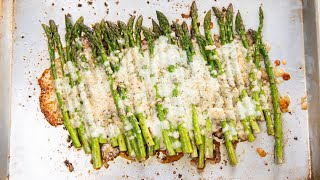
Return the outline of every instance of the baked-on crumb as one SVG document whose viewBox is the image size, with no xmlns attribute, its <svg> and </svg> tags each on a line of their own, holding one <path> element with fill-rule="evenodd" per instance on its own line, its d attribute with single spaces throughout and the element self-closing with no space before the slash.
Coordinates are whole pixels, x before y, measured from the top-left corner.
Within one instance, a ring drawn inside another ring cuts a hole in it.
<svg viewBox="0 0 320 180">
<path fill-rule="evenodd" d="M 307 96 L 303 96 L 302 98 L 301 96 L 301 109 L 303 110 L 307 110 L 308 108 Z"/>
<path fill-rule="evenodd" d="M 74 167 L 73 167 L 72 163 L 69 162 L 69 160 L 65 160 L 64 163 L 68 168 L 69 172 L 73 172 L 74 171 Z"/>
<path fill-rule="evenodd" d="M 281 112 L 289 112 L 289 109 L 288 109 L 291 102 L 290 98 L 287 94 L 286 96 L 280 96 L 280 108 Z"/>
<path fill-rule="evenodd" d="M 264 157 L 268 154 L 261 148 L 256 148 L 256 152 L 258 153 L 260 157 Z"/>
</svg>

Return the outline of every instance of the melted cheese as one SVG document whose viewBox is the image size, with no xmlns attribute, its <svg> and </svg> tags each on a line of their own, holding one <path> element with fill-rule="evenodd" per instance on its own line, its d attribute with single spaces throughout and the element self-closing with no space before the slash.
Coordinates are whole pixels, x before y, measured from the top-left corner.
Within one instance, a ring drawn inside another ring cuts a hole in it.
<svg viewBox="0 0 320 180">
<path fill-rule="evenodd" d="M 242 91 L 249 89 L 245 86 L 249 81 L 249 73 L 253 70 L 256 75 L 256 79 L 251 81 L 253 86 L 251 92 L 260 91 L 259 82 L 261 78 L 261 71 L 254 69 L 254 64 L 246 60 L 247 51 L 238 40 L 219 48 L 212 46 L 205 46 L 206 50 L 217 50 L 216 58 L 220 59 L 225 73 L 219 76 L 216 70 L 211 70 L 200 53 L 198 46 L 194 43 L 196 53 L 193 57 L 193 61 L 188 64 L 186 52 L 176 45 L 169 44 L 166 37 L 162 36 L 155 40 L 154 53 L 151 58 L 147 51 L 141 54 L 138 47 L 131 48 L 111 53 L 103 66 L 96 66 L 93 62 L 90 48 L 85 49 L 80 55 L 87 57 L 88 62 L 79 61 L 80 69 L 71 62 L 65 63 L 65 71 L 74 81 L 78 79 L 78 70 L 80 70 L 81 82 L 76 86 L 71 88 L 68 82 L 69 78 L 60 78 L 55 81 L 56 91 L 66 95 L 62 97 L 67 99 L 66 107 L 73 116 L 73 126 L 78 127 L 82 121 L 88 130 L 88 137 L 103 137 L 110 138 L 118 136 L 122 128 L 126 131 L 133 129 L 132 125 L 127 119 L 123 124 L 119 119 L 110 88 L 124 93 L 117 104 L 122 115 L 131 116 L 138 113 L 142 113 L 146 119 L 146 124 L 152 134 L 160 139 L 163 149 L 162 130 L 170 130 L 170 124 L 175 128 L 181 123 L 191 133 L 193 129 L 192 120 L 192 104 L 195 104 L 201 133 L 205 135 L 205 126 L 207 117 L 211 120 L 214 132 L 219 131 L 221 120 L 236 120 L 236 126 L 227 125 L 222 131 L 229 131 L 231 137 L 238 134 L 242 138 L 248 132 L 244 132 L 240 121 L 249 116 L 257 116 L 261 112 L 256 112 L 256 102 L 250 97 L 245 97 L 236 102 Z M 270 106 L 268 83 L 262 87 L 268 95 L 259 95 L 264 109 Z M 161 103 L 166 113 L 165 120 L 160 121 L 157 115 L 157 103 Z M 113 72 L 109 63 L 120 65 L 119 71 Z M 176 139 L 180 138 L 178 130 L 168 134 Z M 111 73 L 115 84 L 111 87 L 107 79 Z M 177 141 L 172 144 L 175 149 L 181 147 L 181 142 Z M 159 87 L 158 92 L 161 98 L 157 98 L 155 86 Z M 132 112 L 126 113 L 127 106 L 131 108 Z M 210 77 L 210 73 L 218 75 L 217 78 Z M 82 116 L 77 113 L 79 109 Z M 118 41 L 123 44 L 123 39 Z M 133 136 L 128 138 L 132 140 Z"/>
</svg>

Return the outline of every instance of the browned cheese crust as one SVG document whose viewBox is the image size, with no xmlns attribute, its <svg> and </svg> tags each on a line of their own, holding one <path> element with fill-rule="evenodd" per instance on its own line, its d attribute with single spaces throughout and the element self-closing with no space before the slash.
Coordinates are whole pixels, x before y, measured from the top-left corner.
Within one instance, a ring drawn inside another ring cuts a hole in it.
<svg viewBox="0 0 320 180">
<path fill-rule="evenodd" d="M 53 126 L 57 126 L 63 124 L 62 116 L 61 113 L 57 99 L 55 89 L 54 91 L 53 79 L 50 68 L 44 71 L 42 75 L 38 80 L 38 83 L 40 87 L 41 91 L 39 98 L 40 105 L 41 111 L 44 115 L 47 121 Z"/>
</svg>

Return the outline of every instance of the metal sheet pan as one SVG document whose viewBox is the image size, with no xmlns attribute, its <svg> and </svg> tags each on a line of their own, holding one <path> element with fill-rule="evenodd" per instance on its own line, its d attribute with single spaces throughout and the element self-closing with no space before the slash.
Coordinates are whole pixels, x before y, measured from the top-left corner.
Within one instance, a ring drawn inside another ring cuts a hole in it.
<svg viewBox="0 0 320 180">
<path fill-rule="evenodd" d="M 90 159 L 83 152 L 67 148 L 67 132 L 60 127 L 54 128 L 47 123 L 40 111 L 38 102 L 39 90 L 37 79 L 45 68 L 49 67 L 46 43 L 40 24 L 47 23 L 49 19 L 54 19 L 60 26 L 59 31 L 64 33 L 64 14 L 70 13 L 74 19 L 83 14 L 87 25 L 103 18 L 127 20 L 129 14 L 141 14 L 145 17 L 146 25 L 150 24 L 148 17 L 155 17 L 155 10 L 161 10 L 172 20 L 181 19 L 181 13 L 187 13 L 191 2 L 174 0 L 166 1 L 105 1 L 91 1 L 92 5 L 86 1 L 41 1 L 37 0 L 21 1 L 2 0 L 0 4 L 2 13 L 1 21 L 0 76 L 1 83 L 0 94 L 0 179 L 4 179 L 8 174 L 13 179 L 101 179 L 105 178 L 120 179 L 196 179 L 200 178 L 215 179 L 305 179 L 311 178 L 311 162 L 314 170 L 314 178 L 319 177 L 319 138 L 319 116 L 316 111 L 319 107 L 319 69 L 316 37 L 318 14 L 316 8 L 318 3 L 311 0 L 303 1 L 282 0 L 234 1 L 235 9 L 241 9 L 247 28 L 256 28 L 258 23 L 258 7 L 262 2 L 265 12 L 265 18 L 264 39 L 273 47 L 270 53 L 271 59 L 286 59 L 288 63 L 285 68 L 292 76 L 291 80 L 279 86 L 282 94 L 288 94 L 292 100 L 290 108 L 291 114 L 283 114 L 285 163 L 281 165 L 275 165 L 273 159 L 273 150 L 274 138 L 266 135 L 264 122 L 261 126 L 263 130 L 254 143 L 241 143 L 236 147 L 240 165 L 234 168 L 225 164 L 226 152 L 222 145 L 222 162 L 215 165 L 208 164 L 204 172 L 199 174 L 186 158 L 172 164 L 160 164 L 153 158 L 148 160 L 144 163 L 131 163 L 127 164 L 127 160 L 120 158 L 110 163 L 109 169 L 93 170 L 90 164 Z M 204 0 L 198 2 L 199 12 L 203 12 L 213 6 L 225 6 L 231 1 L 219 1 Z M 307 93 L 307 79 L 309 84 L 308 95 L 311 103 L 309 111 L 303 111 L 300 107 L 300 98 Z M 70 173 L 63 163 L 66 158 L 74 164 L 75 171 Z M 268 153 L 265 158 L 261 158 L 254 150 L 258 147 L 262 148 Z M 10 135 L 10 160 L 8 164 L 8 139 Z M 312 161 L 310 157 L 309 143 L 312 150 Z M 205 13 L 201 13 L 199 18 L 203 18 Z M 11 134 L 9 132 L 11 122 Z"/>
</svg>

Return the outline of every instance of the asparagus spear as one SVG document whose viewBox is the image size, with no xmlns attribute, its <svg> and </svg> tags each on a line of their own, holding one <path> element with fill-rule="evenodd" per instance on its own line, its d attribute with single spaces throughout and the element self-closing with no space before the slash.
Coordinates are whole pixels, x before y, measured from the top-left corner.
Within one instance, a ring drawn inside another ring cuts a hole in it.
<svg viewBox="0 0 320 180">
<path fill-rule="evenodd" d="M 214 46 L 214 41 L 211 34 L 210 24 L 211 22 L 211 10 L 209 10 L 206 14 L 204 20 L 204 29 L 205 35 L 207 42 L 208 45 L 213 46 Z M 221 62 L 220 62 L 217 50 L 214 47 L 213 52 L 209 50 L 208 55 L 208 59 L 210 59 L 210 63 L 211 62 L 215 64 L 211 64 L 212 70 L 211 68 L 211 72 L 214 68 L 214 66 L 217 66 L 219 74 L 220 75 L 224 73 Z M 215 76 L 215 74 L 213 73 L 210 74 L 213 76 Z"/>
<path fill-rule="evenodd" d="M 137 119 L 138 117 L 141 128 L 142 134 L 144 138 L 144 139 L 148 145 L 149 146 L 154 146 L 154 142 L 152 138 L 152 136 L 149 130 L 145 121 L 145 115 L 142 113 L 138 113 L 137 115 Z M 140 37 L 142 23 L 142 17 L 140 16 L 137 21 L 136 24 L 136 30 L 140 31 L 139 34 L 137 31 L 136 33 L 136 42 L 141 44 L 141 37 Z M 145 151 L 142 150 L 142 155 L 145 156 Z M 137 138 L 141 136 L 139 134 Z M 141 146 L 141 149 L 145 149 L 143 148 Z M 140 140 L 139 139 L 138 144 Z M 139 28 L 140 30 L 138 30 Z M 135 118 L 134 116 L 133 118 Z M 128 107 L 127 108 L 128 110 Z"/>
<path fill-rule="evenodd" d="M 89 28 L 83 24 L 81 24 L 81 27 L 85 33 L 89 38 L 93 44 L 93 45 L 97 47 L 100 56 L 105 67 L 112 94 L 113 97 L 118 111 L 120 119 L 122 120 L 124 124 L 128 124 L 129 122 L 127 121 L 125 116 L 124 116 L 122 111 L 119 106 L 120 97 L 119 95 L 114 88 L 114 84 L 112 76 L 112 70 L 106 54 L 102 45 L 101 38 L 101 34 L 96 34 L 96 36 L 94 36 Z M 137 157 L 138 160 L 142 160 L 143 158 L 141 155 L 139 147 L 136 138 L 135 139 L 133 130 L 130 130 L 126 131 L 126 137 L 130 143 L 130 147 L 135 151 L 133 151 Z"/>
<path fill-rule="evenodd" d="M 68 131 L 73 143 L 74 147 L 78 148 L 81 147 L 81 143 L 80 143 L 76 129 L 72 127 L 67 110 L 65 108 L 65 103 L 60 93 L 62 93 L 58 90 L 57 89 L 56 93 L 58 101 L 61 111 L 64 124 Z M 58 78 L 56 70 L 55 59 L 55 44 L 53 38 L 53 33 L 50 28 L 50 27 L 44 24 L 42 24 L 42 26 L 48 39 L 48 49 L 50 57 L 51 67 L 52 77 L 53 75 L 53 80 L 57 80 Z"/>
<path fill-rule="evenodd" d="M 193 132 L 188 133 L 190 134 L 191 140 L 192 150 L 193 150 L 191 154 L 191 157 L 194 158 L 198 157 L 198 153 L 197 146 L 195 141 Z"/>
<path fill-rule="evenodd" d="M 154 142 L 151 134 L 146 123 L 145 116 L 144 117 L 143 113 L 139 113 L 138 112 L 137 117 L 139 120 L 140 125 L 141 129 L 144 139 L 148 145 L 149 146 L 154 146 Z"/>
<path fill-rule="evenodd" d="M 283 163 L 283 139 L 282 124 L 280 108 L 279 103 L 279 97 L 276 80 L 274 75 L 273 72 L 273 67 L 270 61 L 270 59 L 267 51 L 265 45 L 261 42 L 260 51 L 264 58 L 264 61 L 267 73 L 269 78 L 271 94 L 272 98 L 273 106 L 274 119 L 275 133 L 275 161 L 278 165 Z"/>
<path fill-rule="evenodd" d="M 126 108 L 127 115 L 130 122 L 133 127 L 133 130 L 129 130 L 127 133 L 129 136 L 130 146 L 133 148 L 138 160 L 140 161 L 146 158 L 146 152 L 145 150 L 143 136 L 142 138 L 141 132 L 138 121 L 137 121 L 136 117 L 132 114 L 131 109 L 128 105 Z M 116 105 L 119 109 L 119 103 L 120 99 L 119 98 L 120 94 L 119 94 L 116 96 L 115 97 L 116 92 L 114 91 L 113 92 L 116 104 Z M 114 81 L 113 80 L 111 73 L 109 76 L 110 87 L 114 90 L 113 86 Z M 107 59 L 105 59 L 104 62 L 104 64 L 108 63 Z M 124 118 L 123 121 L 123 122 L 128 123 Z M 136 137 L 132 139 L 130 137 Z M 109 72 L 112 73 L 112 72 L 113 71 Z"/>
<path fill-rule="evenodd" d="M 255 42 L 256 46 L 255 44 L 254 57 L 254 62 L 258 69 L 259 67 L 259 70 L 261 66 L 260 61 L 261 61 L 260 54 L 260 49 L 262 44 L 261 39 L 262 39 L 261 35 L 262 33 L 263 23 L 264 17 L 262 7 L 260 7 L 259 10 L 259 23 L 258 30 L 256 34 L 255 40 L 256 40 Z"/>
<path fill-rule="evenodd" d="M 179 39 L 180 46 L 181 46 L 184 51 L 185 49 L 187 56 L 189 64 L 191 61 L 192 63 L 192 58 L 193 54 L 190 52 L 190 48 L 189 47 L 190 43 L 187 41 L 190 41 L 190 38 L 187 37 L 184 32 L 181 26 L 177 23 L 173 22 L 173 24 L 176 30 L 177 35 Z"/>
<path fill-rule="evenodd" d="M 218 24 L 220 28 L 220 39 L 221 45 L 227 44 L 226 43 L 226 37 L 225 22 L 225 18 L 222 12 L 223 11 L 221 11 L 216 7 L 214 7 L 212 8 L 214 12 L 216 17 L 217 17 Z"/>
<path fill-rule="evenodd" d="M 65 40 L 66 38 L 66 59 L 67 63 L 69 61 L 73 63 L 72 61 L 73 57 L 72 50 L 72 38 L 73 26 L 71 21 L 69 17 L 66 14 L 65 18 L 66 30 Z M 82 121 L 81 124 L 78 128 L 78 133 L 80 141 L 86 154 L 90 154 L 91 152 L 89 141 L 86 136 L 86 130 Z M 72 75 L 69 74 L 69 80 L 71 88 L 76 84 L 79 84 L 79 77 L 71 77 Z M 75 113 L 82 119 L 82 114 L 81 114 L 79 109 L 75 109 Z M 77 79 L 78 82 L 74 82 L 74 79 Z M 70 116 L 75 116 L 71 114 Z"/>
<path fill-rule="evenodd" d="M 121 35 L 124 39 L 125 43 L 125 48 L 129 48 L 130 47 L 129 42 L 129 38 L 127 30 L 127 26 L 124 22 L 120 21 L 117 22 L 121 33 Z"/>
<path fill-rule="evenodd" d="M 274 130 L 271 115 L 271 113 L 269 109 L 262 109 L 260 103 L 259 94 L 263 96 L 265 96 L 266 95 L 262 87 L 262 83 L 261 80 L 257 82 L 260 88 L 260 94 L 257 90 L 252 92 L 252 96 L 257 103 L 257 111 L 261 111 L 261 108 L 264 115 L 264 117 L 266 121 L 267 129 L 267 133 L 270 135 L 274 135 Z M 239 33 L 242 40 L 243 46 L 247 49 L 249 49 L 249 45 L 245 29 L 242 18 L 240 13 L 239 10 L 236 16 L 236 29 L 238 33 Z M 255 63 L 257 69 L 259 70 L 261 69 L 260 62 L 260 51 L 256 48 L 259 46 L 256 42 L 255 54 L 259 53 L 259 56 L 255 57 L 259 60 L 254 60 L 259 62 L 258 65 Z M 256 76 L 254 70 L 250 72 L 249 79 L 251 82 L 251 89 L 252 88 L 254 88 L 254 84 L 252 82 L 254 82 L 256 78 Z M 263 15 L 260 15 L 260 22 L 259 27 L 261 27 L 260 33 L 261 33 L 262 27 L 262 21 Z M 250 62 L 251 60 L 251 55 L 250 57 L 249 53 L 247 57 Z M 262 9 L 260 7 L 260 14 L 262 13 Z M 256 38 L 258 37 L 257 35 Z"/>
<path fill-rule="evenodd" d="M 143 55 L 142 47 L 141 42 L 141 33 L 142 25 L 143 17 L 140 15 L 137 20 L 135 26 L 135 33 L 136 37 L 135 35 L 136 44 L 139 48 L 140 53 Z"/>
<path fill-rule="evenodd" d="M 139 124 L 135 116 L 132 114 L 131 109 L 128 105 L 126 108 L 126 109 L 128 116 L 129 120 L 131 123 L 133 127 L 133 129 L 138 146 L 141 160 L 143 160 L 146 156 L 146 152 L 145 150 L 143 137 L 140 129 Z M 152 137 L 151 140 L 153 143 Z"/>
<path fill-rule="evenodd" d="M 196 105 L 193 104 L 192 107 L 192 121 L 194 134 L 195 140 L 197 145 L 199 145 L 203 144 L 203 139 L 202 137 L 200 128 L 197 115 Z"/>
<path fill-rule="evenodd" d="M 162 131 L 162 135 L 164 143 L 165 144 L 169 155 L 171 156 L 176 154 L 174 148 L 172 147 L 172 143 L 170 137 L 169 138 L 169 133 L 167 129 L 163 129 Z M 162 102 L 157 102 L 156 106 L 158 114 L 158 117 L 161 122 L 165 122 L 165 115 L 163 107 L 161 103 Z M 161 99 L 161 97 L 158 90 L 158 86 L 156 84 L 155 87 L 154 87 L 156 91 L 156 97 L 157 99 Z"/>
<path fill-rule="evenodd" d="M 259 10 L 259 24 L 258 31 L 255 38 L 256 40 L 256 44 L 254 52 L 254 62 L 257 68 L 260 69 L 261 69 L 260 60 L 261 62 L 260 50 L 262 47 L 263 46 L 261 38 L 262 31 L 263 25 L 263 19 L 264 19 L 262 7 L 260 7 Z M 267 128 L 267 133 L 270 135 L 274 135 L 275 133 L 275 128 L 274 128 L 271 116 L 271 113 L 269 109 L 264 109 L 266 110 L 263 110 L 266 122 Z M 267 96 L 266 95 L 265 91 L 261 88 L 260 95 L 265 96 Z M 262 83 L 260 80 L 260 87 L 262 87 Z"/>
<path fill-rule="evenodd" d="M 178 132 L 177 131 L 177 129 L 171 124 L 173 123 L 169 123 L 170 125 L 171 140 L 172 143 L 178 143 L 182 145 L 179 140 L 179 138 L 174 137 L 174 133 Z M 176 153 L 182 152 L 182 148 L 178 146 L 174 147 Z"/>
<path fill-rule="evenodd" d="M 233 5 L 230 3 L 227 9 L 226 16 L 226 28 L 227 42 L 230 43 L 233 41 Z"/>
<path fill-rule="evenodd" d="M 226 21 L 227 33 L 227 37 L 228 43 L 231 43 L 233 40 L 233 7 L 231 3 L 228 7 L 226 17 L 227 15 Z M 255 116 L 252 115 L 248 117 L 248 119 L 250 123 L 250 125 L 254 133 L 259 133 L 260 131 L 259 125 L 257 124 Z M 237 85 L 242 89 L 241 94 L 241 98 L 243 99 L 248 96 L 246 90 L 243 85 L 244 84 L 240 77 L 237 81 Z M 260 112 L 261 108 L 259 99 L 256 95 L 255 97 L 253 97 L 256 102 L 256 110 Z M 247 55 L 247 57 L 251 57 L 249 56 Z M 236 19 L 239 20 L 239 18 Z M 243 23 L 242 26 L 244 26 Z M 244 29 L 244 28 L 245 27 L 241 28 Z M 250 60 L 249 61 L 250 63 Z"/>
<path fill-rule="evenodd" d="M 193 150 L 190 138 L 188 134 L 188 132 L 186 128 L 184 127 L 184 123 L 182 123 L 178 125 L 178 130 L 180 135 L 180 139 L 182 147 L 182 151 L 185 153 L 192 153 L 193 151 Z"/>
<path fill-rule="evenodd" d="M 181 26 L 185 36 L 186 40 L 187 41 L 190 53 L 191 59 L 189 59 L 189 63 L 192 62 L 192 56 L 195 55 L 195 51 L 193 45 L 193 43 L 192 43 L 190 34 L 187 23 L 184 20 Z"/>
<path fill-rule="evenodd" d="M 234 148 L 232 142 L 233 140 L 237 140 L 238 139 L 237 134 L 232 135 L 231 130 L 229 130 L 225 132 L 224 131 L 225 143 L 228 152 L 228 156 L 231 164 L 236 164 L 237 162 Z M 226 32 L 223 13 L 217 8 L 213 6 L 213 10 L 218 18 L 218 22 L 220 27 L 220 31 L 221 45 L 225 44 L 225 36 Z M 211 11 L 208 11 L 205 17 L 204 24 L 204 29 L 206 38 L 209 44 L 212 45 L 214 44 L 211 34 L 210 29 L 211 15 Z M 217 52 L 214 52 L 214 53 L 213 57 L 218 60 L 215 61 L 220 75 L 224 73 L 224 71 L 221 63 L 219 62 Z M 235 130 L 236 124 L 236 123 L 234 119 L 230 119 L 230 124 Z M 223 127 L 229 126 L 226 121 L 227 120 L 222 120 L 221 122 L 221 126 L 225 126 Z M 220 87 L 220 93 L 222 93 L 225 91 L 224 87 Z M 212 76 L 215 77 L 215 73 L 211 73 Z M 232 21 L 232 20 L 233 19 L 229 20 Z M 212 68 L 211 71 L 213 70 Z"/>
<path fill-rule="evenodd" d="M 198 146 L 199 151 L 198 164 L 198 169 L 203 169 L 205 166 L 205 144 L 203 143 Z M 203 134 L 202 136 L 201 134 L 202 141 L 205 141 L 204 138 Z"/>
<path fill-rule="evenodd" d="M 110 53 L 116 50 L 117 46 L 116 40 L 114 33 L 110 32 L 110 31 L 109 27 L 106 27 L 105 22 L 102 20 L 100 24 L 101 33 L 103 33 L 99 36 L 102 36 L 104 33 L 104 38 L 109 48 Z M 119 145 L 119 148 L 121 152 L 127 151 L 127 148 L 126 142 L 129 142 L 123 135 L 122 131 L 118 136 L 117 139 L 113 138 L 111 140 L 113 148 L 114 147 Z M 125 45 L 124 46 L 128 48 L 129 46 L 129 41 L 126 29 L 126 25 L 124 22 L 118 21 L 118 25 L 119 29 L 116 31 L 118 31 L 120 36 L 122 35 L 123 36 L 125 41 Z M 138 146 L 130 146 L 128 149 L 130 149 L 130 151 L 129 155 L 132 155 L 133 148 Z M 113 87 L 113 80 L 109 75 L 109 81 L 111 85 L 109 86 Z M 113 92 L 113 97 L 118 100 L 118 96 Z M 110 26 L 115 26 L 115 25 L 109 22 Z M 100 32 L 98 28 L 96 32 Z M 119 108 L 117 107 L 118 112 L 119 112 Z M 125 121 L 124 119 L 123 122 Z"/>
<path fill-rule="evenodd" d="M 155 22 L 152 18 L 152 31 L 154 32 L 155 36 L 155 38 L 157 38 L 165 33 L 162 32 L 162 31 L 160 27 L 156 22 L 156 20 Z"/>
<path fill-rule="evenodd" d="M 158 11 L 156 11 L 157 19 L 158 19 L 161 31 L 165 33 L 163 34 L 168 38 L 168 42 L 172 44 L 176 44 L 176 40 L 171 35 L 171 28 L 169 22 L 167 18 L 162 12 Z"/>
<path fill-rule="evenodd" d="M 213 132 L 212 127 L 212 123 L 210 119 L 208 118 L 206 119 L 205 136 L 204 140 L 205 148 L 205 158 L 210 158 L 211 160 L 214 156 L 214 149 L 213 138 L 212 134 Z"/>
<path fill-rule="evenodd" d="M 207 44 L 205 37 L 201 35 L 199 30 L 197 17 L 198 19 L 197 7 L 195 1 L 194 1 L 191 6 L 191 12 L 192 24 L 192 28 L 195 33 L 195 35 L 199 48 L 200 52 L 204 59 L 205 60 L 210 64 L 210 60 L 209 62 L 207 55 L 205 48 Z"/>
<path fill-rule="evenodd" d="M 144 27 L 142 27 L 142 30 L 145 37 L 148 43 L 149 50 L 149 54 L 151 58 L 152 57 L 154 53 L 154 49 L 155 43 L 154 45 L 155 36 L 148 28 Z"/>
<path fill-rule="evenodd" d="M 230 130 L 228 130 L 224 132 L 224 136 L 225 144 L 227 150 L 229 161 L 232 166 L 236 166 L 237 164 L 237 158 L 234 147 L 233 146 L 232 142 L 233 138 L 231 134 Z M 226 121 L 227 120 L 223 120 L 220 122 L 222 129 L 226 129 L 228 125 Z"/>
<path fill-rule="evenodd" d="M 134 47 L 135 43 L 133 33 L 133 28 L 134 24 L 135 16 L 131 16 L 128 21 L 127 25 L 127 29 L 129 38 L 129 43 L 130 47 Z"/>
<path fill-rule="evenodd" d="M 245 28 L 240 12 L 241 11 L 238 11 L 236 16 L 236 20 L 235 22 L 236 26 L 236 30 L 239 35 L 240 35 L 242 42 L 243 46 L 247 49 L 249 49 L 249 44 Z"/>
<path fill-rule="evenodd" d="M 96 169 L 100 169 L 102 166 L 102 162 L 100 149 L 99 140 L 98 138 L 92 138 L 91 141 L 92 149 L 92 153 L 93 167 Z"/>
<path fill-rule="evenodd" d="M 251 127 L 252 131 L 256 134 L 260 132 L 260 130 L 259 126 L 256 121 L 254 116 L 252 115 L 247 117 Z M 245 97 L 248 97 L 247 93 L 244 89 L 241 93 L 241 95 L 240 95 L 243 100 Z"/>
<path fill-rule="evenodd" d="M 93 167 L 96 169 L 98 169 L 102 167 L 102 162 L 100 148 L 100 141 L 102 142 L 106 142 L 106 139 L 105 139 L 101 137 L 93 137 L 95 138 L 91 138 L 91 145 L 92 153 Z M 75 24 L 77 25 L 76 27 L 82 30 L 78 30 L 81 32 L 83 30 L 82 25 L 83 25 L 81 20 L 80 23 L 82 24 Z M 87 63 L 86 57 L 83 54 L 81 57 L 80 55 L 80 60 Z M 86 68 L 85 66 L 86 71 L 89 71 L 88 65 Z M 79 34 L 74 35 L 80 37 L 80 34 Z M 80 79 L 80 75 L 78 73 L 79 78 L 77 79 Z M 78 31 L 73 31 L 76 32 Z"/>
</svg>

